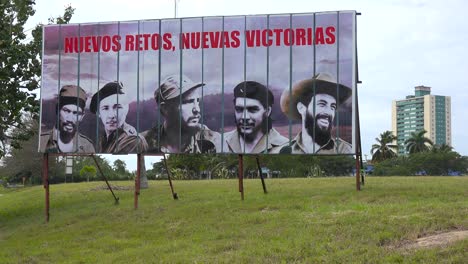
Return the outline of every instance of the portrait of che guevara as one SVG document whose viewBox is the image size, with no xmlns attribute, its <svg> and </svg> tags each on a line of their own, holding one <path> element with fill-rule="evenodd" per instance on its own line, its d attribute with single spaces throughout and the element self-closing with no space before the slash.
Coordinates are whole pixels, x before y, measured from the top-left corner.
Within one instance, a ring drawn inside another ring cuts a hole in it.
<svg viewBox="0 0 468 264">
<path fill-rule="evenodd" d="M 228 149 L 224 152 L 241 153 L 274 153 L 279 151 L 280 146 L 288 142 L 288 139 L 280 134 L 273 126 L 273 121 L 271 117 L 274 100 L 274 94 L 264 85 L 255 81 L 243 81 L 234 87 L 234 96 L 233 101 L 235 117 L 235 129 L 224 134 Z"/>
</svg>

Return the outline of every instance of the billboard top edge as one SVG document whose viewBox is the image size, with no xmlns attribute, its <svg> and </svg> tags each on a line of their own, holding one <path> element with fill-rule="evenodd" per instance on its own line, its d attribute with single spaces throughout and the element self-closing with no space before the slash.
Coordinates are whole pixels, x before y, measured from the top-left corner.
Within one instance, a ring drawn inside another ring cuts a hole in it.
<svg viewBox="0 0 468 264">
<path fill-rule="evenodd" d="M 105 24 L 109 24 L 121 22 L 125 23 L 143 21 L 150 21 L 173 20 L 181 20 L 188 19 L 205 18 L 228 17 L 245 17 L 264 16 L 271 15 L 269 16 L 290 15 L 299 15 L 316 14 L 339 13 L 359 13 L 355 10 L 338 10 L 334 11 L 330 11 L 310 12 L 286 13 L 281 13 L 259 14 L 237 15 L 231 15 L 223 16 L 225 15 L 202 16 L 187 17 L 171 18 L 160 18 L 144 19 L 134 20 L 112 21 L 98 21 L 94 22 L 74 23 L 70 23 L 65 25 L 82 25 Z M 46 27 L 58 26 L 60 24 L 49 24 L 43 26 Z"/>
</svg>

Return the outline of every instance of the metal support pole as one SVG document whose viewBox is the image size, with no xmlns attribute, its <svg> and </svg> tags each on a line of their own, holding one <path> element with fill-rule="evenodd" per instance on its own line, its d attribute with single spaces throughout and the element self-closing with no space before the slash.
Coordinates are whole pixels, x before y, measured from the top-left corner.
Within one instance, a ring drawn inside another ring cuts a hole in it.
<svg viewBox="0 0 468 264">
<path fill-rule="evenodd" d="M 256 159 L 257 165 L 261 180 L 264 193 L 266 194 L 268 193 L 267 191 L 265 182 L 261 168 L 259 160 L 259 156 L 257 154 Z"/>
<path fill-rule="evenodd" d="M 134 201 L 134 209 L 137 209 L 138 207 L 138 199 L 140 192 L 140 185 L 141 165 L 141 154 L 137 154 L 137 170 L 135 182 L 135 186 Z"/>
<path fill-rule="evenodd" d="M 359 155 L 356 155 L 356 190 L 359 191 L 361 190 L 360 183 L 360 164 Z"/>
<path fill-rule="evenodd" d="M 357 103 L 358 104 L 356 99 L 356 117 L 357 123 L 355 127 L 356 127 L 356 145 L 357 143 L 355 156 L 356 162 L 356 190 L 359 191 L 361 190 L 361 180 L 360 173 L 362 162 L 361 144 L 360 139 L 360 135 L 359 130 L 360 132 L 359 121 L 358 117 L 359 115 Z M 357 100 L 357 96 L 356 94 L 356 98 Z"/>
<path fill-rule="evenodd" d="M 108 188 L 111 192 L 115 200 L 115 204 L 118 204 L 119 202 L 119 198 L 117 197 L 116 196 L 113 191 L 112 188 L 109 183 L 107 179 L 103 173 L 95 156 L 96 155 L 90 155 L 92 156 L 99 171 L 101 175 L 104 179 L 108 187 Z"/>
<path fill-rule="evenodd" d="M 357 192 L 361 190 L 361 179 L 362 181 L 362 185 L 364 185 L 364 174 L 360 180 L 360 170 L 363 166 L 362 159 L 362 151 L 361 138 L 360 129 L 359 110 L 359 106 L 358 93 L 357 84 L 363 83 L 359 80 L 358 63 L 358 57 L 357 40 L 355 40 L 355 52 L 356 56 L 355 67 L 356 71 L 355 76 L 356 80 L 355 87 L 355 103 L 356 107 L 355 116 L 356 125 L 355 126 L 356 142 L 357 146 L 355 147 L 356 151 L 356 186 Z M 355 25 L 358 23 L 355 16 Z M 357 13 L 357 15 L 361 15 L 361 13 Z M 357 31 L 357 27 L 355 26 L 355 30 Z"/>
<path fill-rule="evenodd" d="M 238 170 L 239 186 L 239 191 L 241 194 L 241 200 L 244 200 L 244 196 L 243 179 L 243 170 L 244 172 L 243 165 L 243 155 L 241 154 L 239 154 L 239 166 Z"/>
<path fill-rule="evenodd" d="M 49 169 L 48 162 L 48 157 L 49 157 L 48 153 L 44 153 L 43 157 L 42 176 L 43 180 L 43 184 L 45 191 L 45 218 L 46 222 L 49 222 L 49 204 L 50 206 L 49 199 L 49 180 L 48 173 Z"/>
<path fill-rule="evenodd" d="M 357 153 L 356 157 L 359 157 L 360 167 L 360 168 L 364 168 L 363 164 L 362 153 L 362 147 L 361 140 L 360 127 L 359 110 L 358 99 L 357 90 L 356 93 L 356 124 L 357 144 Z M 360 182 L 363 186 L 365 180 L 364 173 L 362 173 L 360 178 Z"/>
<path fill-rule="evenodd" d="M 166 158 L 164 153 L 163 155 L 165 168 L 167 173 L 170 186 L 172 195 L 174 200 L 177 200 L 178 198 L 177 192 L 176 194 L 174 191 L 174 190 L 171 178 L 169 169 L 168 168 Z"/>
</svg>

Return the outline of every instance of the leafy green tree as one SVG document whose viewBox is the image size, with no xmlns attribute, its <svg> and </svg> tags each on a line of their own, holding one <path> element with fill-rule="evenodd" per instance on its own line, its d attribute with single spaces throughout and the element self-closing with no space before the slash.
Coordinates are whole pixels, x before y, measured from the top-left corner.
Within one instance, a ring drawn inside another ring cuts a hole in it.
<svg viewBox="0 0 468 264">
<path fill-rule="evenodd" d="M 401 156 L 383 161 L 375 164 L 373 175 L 378 176 L 396 176 L 419 175 L 422 173 L 429 175 L 440 176 L 447 175 L 451 172 L 459 172 L 464 174 L 468 172 L 468 157 L 464 157 L 455 151 L 452 150 L 448 152 L 440 151 L 438 152 L 430 151 L 414 153 L 408 156 Z"/>
<path fill-rule="evenodd" d="M 417 171 L 423 171 L 430 175 L 448 175 L 450 171 L 458 171 L 464 173 L 467 167 L 467 159 L 463 157 L 455 151 L 445 152 L 440 152 L 426 151 L 426 152 L 413 153 L 410 157 L 411 162 L 415 165 Z"/>
<path fill-rule="evenodd" d="M 350 175 L 355 167 L 355 159 L 351 156 L 321 156 L 316 158 L 316 162 L 323 171 L 325 176 L 343 176 Z"/>
<path fill-rule="evenodd" d="M 422 130 L 418 132 L 412 132 L 409 138 L 405 141 L 405 145 L 406 149 L 410 154 L 429 151 L 433 145 L 433 142 L 428 138 L 424 136 L 427 131 L 426 130 Z"/>
<path fill-rule="evenodd" d="M 94 156 L 99 165 L 99 167 L 106 178 L 110 180 L 120 180 L 119 176 L 117 174 L 113 169 L 108 160 L 105 159 L 98 155 Z M 96 166 L 96 164 L 95 160 L 91 157 L 82 157 L 81 161 L 79 166 L 87 166 L 85 165 L 92 166 Z M 97 179 L 102 180 L 104 180 L 99 171 L 99 174 L 97 174 Z"/>
<path fill-rule="evenodd" d="M 374 176 L 405 176 L 414 175 L 416 171 L 414 165 L 411 161 L 409 157 L 404 155 L 398 156 L 393 158 L 384 160 L 375 164 L 374 170 L 372 174 Z"/>
<path fill-rule="evenodd" d="M 380 138 L 375 138 L 375 140 L 379 143 L 377 144 L 373 144 L 371 149 L 372 159 L 373 162 L 380 162 L 387 159 L 393 158 L 397 156 L 396 152 L 397 148 L 397 145 L 392 143 L 396 140 L 396 136 L 390 131 L 384 131 L 384 132 L 380 134 Z"/>
<path fill-rule="evenodd" d="M 164 161 L 161 159 L 160 161 L 152 163 L 152 167 L 151 169 L 146 171 L 146 173 L 150 178 L 154 177 L 155 179 L 162 178 L 167 178 L 166 172 L 165 170 Z"/>
<path fill-rule="evenodd" d="M 118 159 L 113 162 L 113 168 L 115 175 L 117 175 L 118 178 L 123 179 L 127 179 L 131 178 L 131 173 L 127 170 L 125 162 L 119 159 Z"/>
<path fill-rule="evenodd" d="M 126 173 L 127 171 L 126 167 L 126 163 L 123 161 L 119 159 L 118 159 L 113 162 L 113 169 L 118 173 Z"/>
<path fill-rule="evenodd" d="M 237 165 L 238 163 L 238 157 L 234 158 L 236 156 L 232 155 L 205 155 L 203 156 L 204 160 L 207 160 L 206 165 L 204 166 L 206 171 L 207 170 L 210 174 L 211 178 L 218 178 L 225 179 L 230 177 L 234 177 L 236 175 L 231 175 L 229 168 L 230 168 Z"/>
<path fill-rule="evenodd" d="M 15 149 L 20 148 L 22 142 L 27 140 L 34 135 L 34 131 L 27 129 L 23 117 L 24 113 L 30 113 L 35 120 L 38 116 L 39 110 L 39 103 L 33 91 L 39 88 L 39 83 L 41 72 L 42 25 L 37 25 L 31 32 L 33 39 L 28 42 L 28 36 L 24 27 L 28 19 L 34 15 L 35 11 L 33 7 L 35 4 L 35 0 L 2 0 L 0 4 L 0 12 L 3 16 L 0 20 L 0 86 L 2 90 L 0 94 L 0 158 L 4 157 L 8 152 L 8 146 Z M 72 7 L 68 5 L 63 16 L 49 19 L 49 23 L 65 24 L 69 22 L 74 12 Z M 20 129 L 13 133 L 15 128 Z"/>
<path fill-rule="evenodd" d="M 28 182 L 39 184 L 41 181 L 42 154 L 37 152 L 38 144 L 38 138 L 37 133 L 35 135 L 22 143 L 22 148 L 18 148 L 10 149 L 9 154 L 3 158 L 3 165 L 0 169 L 1 175 L 6 177 L 9 182 L 16 182 L 24 176 L 27 177 Z M 22 130 L 37 131 L 39 126 L 37 121 L 30 116 L 24 117 L 24 122 L 22 127 L 17 127 L 12 129 L 12 133 L 21 133 L 18 131 Z"/>
<path fill-rule="evenodd" d="M 104 180 L 100 172 L 97 171 L 97 166 L 95 161 L 92 157 L 84 156 L 73 157 L 75 158 L 73 167 L 77 169 L 73 169 L 72 177 L 74 182 L 79 182 L 84 181 L 88 178 L 83 177 L 80 174 L 81 169 L 84 167 L 92 167 L 96 168 L 95 180 Z M 101 170 L 105 177 L 109 180 L 121 180 L 118 175 L 113 169 L 107 160 L 98 155 L 93 156 L 97 161 Z"/>
<path fill-rule="evenodd" d="M 203 159 L 203 155 L 195 155 L 175 154 L 171 154 L 167 159 L 167 163 L 169 170 L 176 169 L 176 168 L 181 170 L 174 170 L 180 175 L 176 178 L 185 179 L 193 179 L 199 176 L 200 168 L 200 164 L 207 161 Z M 187 175 L 181 175 L 185 173 Z"/>
<path fill-rule="evenodd" d="M 170 168 L 171 174 L 172 179 L 177 180 L 188 180 L 189 178 L 189 176 L 186 169 L 183 169 L 175 167 L 176 168 Z"/>
<path fill-rule="evenodd" d="M 82 178 L 85 177 L 87 178 L 87 182 L 89 182 L 89 178 L 91 177 L 91 179 L 95 178 L 97 172 L 95 167 L 94 166 L 90 166 L 86 165 L 80 171 L 80 175 Z"/>
</svg>

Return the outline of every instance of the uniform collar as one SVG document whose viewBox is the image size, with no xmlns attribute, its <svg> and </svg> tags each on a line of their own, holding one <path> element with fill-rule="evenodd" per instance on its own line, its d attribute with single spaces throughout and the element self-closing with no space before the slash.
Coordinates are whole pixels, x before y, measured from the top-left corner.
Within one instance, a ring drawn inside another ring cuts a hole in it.
<svg viewBox="0 0 468 264">
<path fill-rule="evenodd" d="M 281 136 L 273 127 L 268 133 L 263 135 L 257 143 L 257 144 L 250 153 L 261 153 L 276 146 L 286 143 L 280 139 L 284 136 Z M 226 134 L 226 141 L 230 148 L 234 153 L 242 153 L 243 150 L 240 144 L 240 136 L 236 128 L 235 130 L 231 131 Z M 267 144 L 268 141 L 268 146 Z"/>
<path fill-rule="evenodd" d="M 237 129 L 234 130 L 227 133 L 226 134 L 226 140 L 227 144 L 231 151 L 235 153 L 239 153 L 243 152 L 240 145 L 239 135 Z"/>
</svg>

